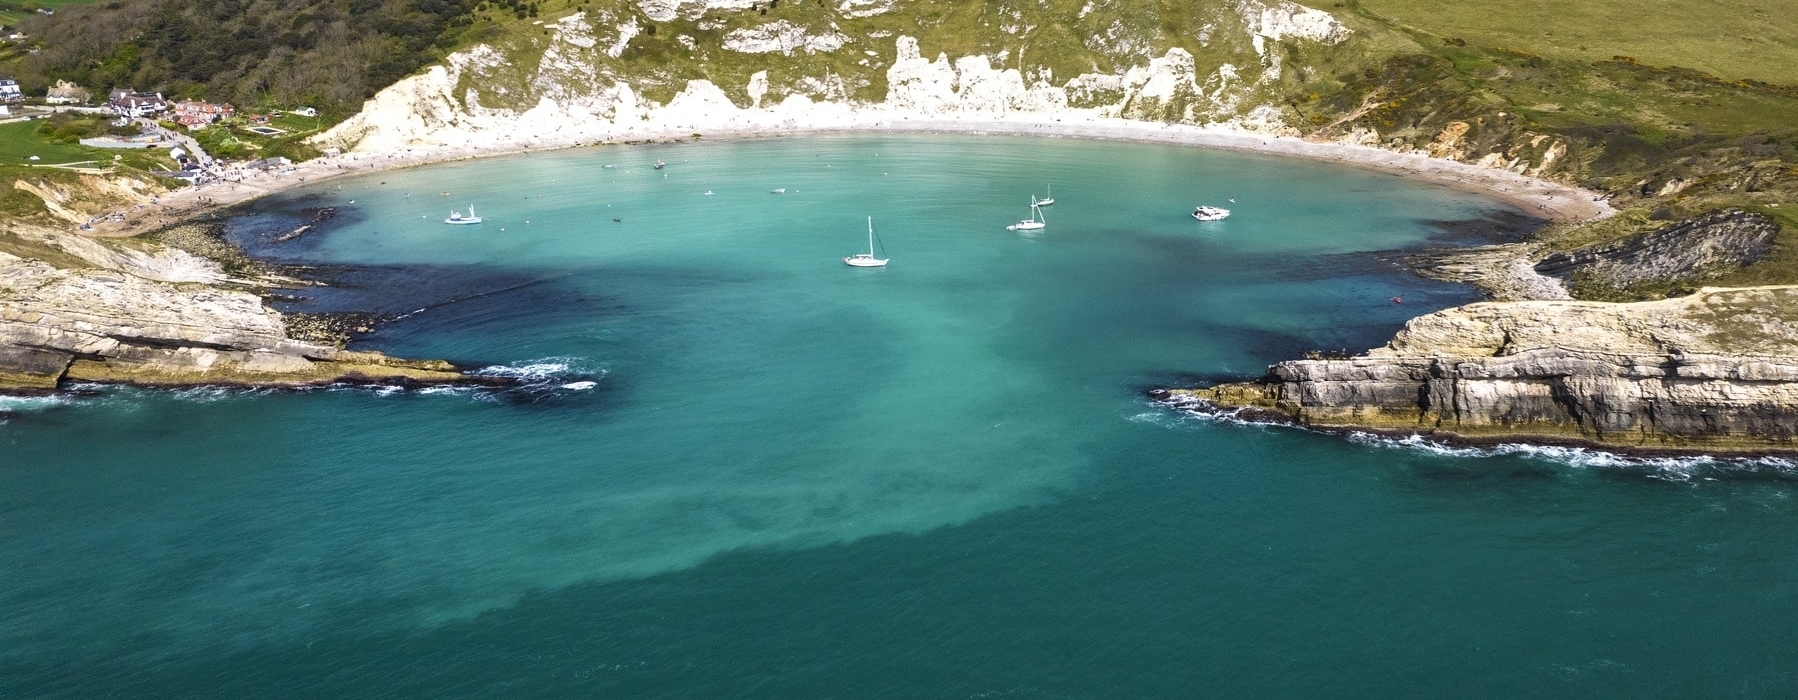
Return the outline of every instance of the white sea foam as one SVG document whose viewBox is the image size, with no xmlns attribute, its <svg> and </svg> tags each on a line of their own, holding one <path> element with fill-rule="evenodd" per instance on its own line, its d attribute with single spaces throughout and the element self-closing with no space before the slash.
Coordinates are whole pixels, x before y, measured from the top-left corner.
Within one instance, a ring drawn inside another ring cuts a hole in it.
<svg viewBox="0 0 1798 700">
<path fill-rule="evenodd" d="M 555 390 L 579 391 L 591 389 L 607 374 L 606 370 L 593 367 L 584 358 L 572 357 L 547 357 L 506 365 L 493 365 L 470 372 L 474 376 L 514 380 L 526 391 Z"/>
<path fill-rule="evenodd" d="M 46 410 L 58 406 L 69 404 L 74 399 L 61 395 L 27 397 L 23 396 L 0 396 L 0 412 L 22 412 Z"/>
<path fill-rule="evenodd" d="M 604 370 L 587 367 L 583 358 L 569 357 L 547 357 L 506 365 L 493 365 L 476 370 L 470 373 L 475 376 L 516 379 L 527 384 L 544 383 L 567 379 L 574 375 L 605 375 Z"/>
<path fill-rule="evenodd" d="M 1245 417 L 1243 409 L 1221 409 L 1199 399 L 1179 401 L 1151 401 L 1157 406 L 1174 410 L 1176 414 L 1184 419 L 1246 426 L 1291 426 L 1286 423 Z"/>
<path fill-rule="evenodd" d="M 1584 468 L 1640 470 L 1650 472 L 1656 477 L 1684 481 L 1719 472 L 1771 472 L 1798 476 L 1798 462 L 1785 458 L 1771 456 L 1749 457 L 1719 457 L 1708 455 L 1678 456 L 1635 456 L 1596 448 L 1518 443 L 1504 443 L 1488 446 L 1460 446 L 1419 433 L 1398 437 L 1351 430 L 1346 437 L 1351 442 L 1370 447 L 1411 451 L 1437 456 L 1462 459 L 1485 459 L 1505 457 L 1524 457 Z M 1283 422 L 1245 418 L 1241 410 L 1219 410 L 1202 401 L 1159 402 L 1188 418 L 1239 425 L 1276 426 L 1318 432 L 1306 427 Z"/>
<path fill-rule="evenodd" d="M 1721 477 L 1755 474 L 1798 477 L 1798 462 L 1775 456 L 1739 457 L 1704 455 L 1680 456 L 1636 456 L 1593 448 L 1517 443 L 1505 443 L 1482 447 L 1457 446 L 1416 434 L 1399 438 L 1356 432 L 1349 434 L 1349 439 L 1359 444 L 1380 448 L 1418 451 L 1428 454 L 1465 459 L 1486 459 L 1508 457 L 1520 457 L 1551 462 L 1579 468 L 1627 470 L 1644 473 L 1654 478 L 1676 481 L 1711 480 Z"/>
<path fill-rule="evenodd" d="M 188 388 L 170 390 L 168 394 L 180 400 L 203 403 L 215 402 L 239 397 L 268 394 L 275 390 L 269 389 L 217 386 L 201 386 Z"/>
</svg>

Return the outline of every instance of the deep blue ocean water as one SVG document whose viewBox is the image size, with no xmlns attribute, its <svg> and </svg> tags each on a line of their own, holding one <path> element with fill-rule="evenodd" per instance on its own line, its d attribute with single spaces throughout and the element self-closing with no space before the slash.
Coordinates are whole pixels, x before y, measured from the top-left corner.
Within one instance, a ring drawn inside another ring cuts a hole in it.
<svg viewBox="0 0 1798 700">
<path fill-rule="evenodd" d="M 0 401 L 0 698 L 1247 698 L 1790 697 L 1798 695 L 1798 510 L 1793 472 L 1782 462 L 1631 461 L 1568 450 L 1456 450 L 1197 419 L 1150 405 L 1144 388 L 1258 374 L 1266 363 L 1308 351 L 1378 346 L 1410 316 L 1475 299 L 1468 289 L 1414 277 L 1399 262 L 1408 251 L 1488 241 L 1519 226 L 1517 213 L 1477 196 L 1338 166 L 1166 146 L 1031 139 L 908 136 L 819 138 L 600 148 L 484 160 L 319 183 L 255 204 L 231 222 L 229 236 L 260 255 L 307 268 L 336 287 L 295 290 L 284 310 L 364 310 L 392 319 L 356 344 L 402 356 L 439 357 L 527 380 L 512 390 L 155 391 L 111 388 L 68 398 Z M 840 261 L 863 246 L 870 215 L 891 266 L 851 270 Z M 1047 230 L 1027 236 L 1004 230 L 1054 185 Z M 1233 208 L 1231 219 L 1200 224 L 1186 214 L 1202 202 Z M 487 223 L 453 228 L 440 220 L 473 203 Z M 275 242 L 324 208 L 335 213 L 304 237 Z"/>
</svg>

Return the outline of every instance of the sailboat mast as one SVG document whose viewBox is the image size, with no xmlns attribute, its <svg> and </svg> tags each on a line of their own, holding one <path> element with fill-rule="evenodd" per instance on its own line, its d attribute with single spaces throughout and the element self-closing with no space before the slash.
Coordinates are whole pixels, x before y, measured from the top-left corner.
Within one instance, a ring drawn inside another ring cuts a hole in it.
<svg viewBox="0 0 1798 700">
<path fill-rule="evenodd" d="M 874 245 L 871 221 L 871 216 L 868 216 L 868 223 L 869 245 L 869 254 L 871 258 L 874 256 Z"/>
</svg>

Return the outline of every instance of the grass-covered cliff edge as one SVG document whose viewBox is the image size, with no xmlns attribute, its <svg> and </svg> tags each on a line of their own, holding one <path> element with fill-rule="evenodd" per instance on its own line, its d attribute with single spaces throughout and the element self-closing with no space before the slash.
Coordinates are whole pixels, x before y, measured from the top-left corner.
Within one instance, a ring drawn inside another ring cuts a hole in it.
<svg viewBox="0 0 1798 700">
<path fill-rule="evenodd" d="M 98 92 L 121 85 L 260 106 L 316 104 L 341 123 L 316 145 L 373 150 L 508 143 L 519 147 L 680 136 L 746 125 L 783 129 L 829 126 L 850 109 L 989 120 L 1028 115 L 1213 125 L 1419 153 L 1547 178 L 1605 193 L 1623 214 L 1603 224 L 1553 230 L 1543 255 L 1649 230 L 1726 206 L 1762 213 L 1783 227 L 1773 251 L 1747 271 L 1707 270 L 1698 279 L 1641 289 L 1584 279 L 1575 292 L 1595 299 L 1653 298 L 1697 284 L 1798 282 L 1798 217 L 1788 204 L 1798 189 L 1798 18 L 1737 0 L 1694 8 L 1678 2 L 1557 4 L 1536 0 L 1502 0 L 1458 7 L 1411 0 L 1357 0 L 1306 5 L 1279 0 L 1052 0 L 985 2 L 918 0 L 304 0 L 219 3 L 154 0 L 140 3 L 80 3 L 21 24 L 30 38 L 0 47 L 0 69 L 10 65 L 29 91 L 66 78 Z M 75 174 L 14 169 L 0 174 L 43 190 L 78 191 Z M 57 202 L 36 208 L 16 186 L 6 210 L 25 216 L 53 216 Z M 188 54 L 207 45 L 205 61 Z"/>
<path fill-rule="evenodd" d="M 289 103 L 373 94 L 359 109 L 326 114 L 341 121 L 314 142 L 320 149 L 411 154 L 412 161 L 457 157 L 477 150 L 890 124 L 895 120 L 958 120 L 965 124 L 1117 122 L 1162 124 L 1386 149 L 1583 187 L 1606 196 L 1619 215 L 1552 227 L 1531 243 L 1493 253 L 1506 269 L 1528 267 L 1558 254 L 1590 262 L 1596 249 L 1645 256 L 1670 244 L 1630 242 L 1725 210 L 1762 234 L 1751 255 L 1710 255 L 1657 279 L 1607 277 L 1617 263 L 1558 269 L 1576 295 L 1609 299 L 1645 299 L 1689 292 L 1699 284 L 1798 283 L 1798 126 L 1798 87 L 1780 81 L 1793 71 L 1798 20 L 1741 3 L 1710 7 L 1702 30 L 1680 29 L 1686 8 L 1665 2 L 1573 11 L 1532 0 L 1483 3 L 1478 12 L 1407 0 L 1368 0 L 1310 6 L 1278 0 L 947 2 L 927 0 L 487 0 L 473 3 L 420 0 L 293 0 L 229 5 L 227 16 L 267 43 L 265 56 L 233 43 L 231 68 L 178 80 L 183 96 Z M 150 80 L 190 64 L 159 52 L 167 31 L 208 32 L 189 0 L 93 5 L 79 14 L 94 24 L 126 28 L 87 48 L 16 45 L 9 59 L 33 80 Z M 17 219 L 53 227 L 158 194 L 163 182 L 120 188 L 99 177 L 26 168 L 2 163 Z M 308 82 L 318 55 L 343 75 L 328 91 Z M 68 36 L 59 15 L 35 19 L 34 42 Z M 424 67 L 385 89 L 375 85 L 399 64 Z M 358 10 L 384 19 L 346 29 Z M 352 35 L 366 39 L 362 52 L 344 50 Z M 398 59 L 390 48 L 418 44 Z"/>
<path fill-rule="evenodd" d="M 1685 297 L 1627 304 L 1574 301 L 1491 302 L 1445 310 L 1415 318 L 1385 346 L 1356 357 L 1284 361 L 1273 366 L 1263 379 L 1199 389 L 1157 391 L 1155 397 L 1177 407 L 1291 421 L 1320 429 L 1353 429 L 1459 438 L 1578 442 L 1628 450 L 1765 453 L 1798 451 L 1798 287 L 1706 288 Z"/>
</svg>

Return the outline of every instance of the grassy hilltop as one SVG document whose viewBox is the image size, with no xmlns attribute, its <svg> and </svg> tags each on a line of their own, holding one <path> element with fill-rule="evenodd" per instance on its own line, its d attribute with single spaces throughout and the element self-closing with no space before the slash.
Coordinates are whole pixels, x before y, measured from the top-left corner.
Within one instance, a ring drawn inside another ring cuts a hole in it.
<svg viewBox="0 0 1798 700">
<path fill-rule="evenodd" d="M 1558 60 L 1589 62 L 1620 54 L 1634 56 L 1647 65 L 1684 67 L 1731 79 L 1792 83 L 1798 76 L 1798 15 L 1779 5 L 1758 0 L 1653 0 L 1565 2 L 1560 0 L 1487 0 L 1480 2 L 1442 2 L 1438 0 L 1357 0 L 1346 3 L 1353 11 L 1439 36 L 1462 38 L 1477 45 L 1511 47 Z"/>
<path fill-rule="evenodd" d="M 616 58 L 593 46 L 558 81 L 626 80 L 645 98 L 665 102 L 694 78 L 712 80 L 740 105 L 750 105 L 750 75 L 767 70 L 771 100 L 786 94 L 865 101 L 883 100 L 895 36 L 916 37 L 926 57 L 984 55 L 996 66 L 1059 85 L 1080 74 L 1118 75 L 1178 48 L 1190 53 L 1201 80 L 1228 64 L 1243 72 L 1234 94 L 1247 106 L 1272 106 L 1307 137 L 1358 141 L 1522 168 L 1610 193 L 1624 215 L 1556 235 L 1565 247 L 1647 229 L 1726 205 L 1773 215 L 1785 225 L 1774 257 L 1722 281 L 1798 281 L 1798 138 L 1798 17 L 1746 0 L 1557 3 L 1523 0 L 1447 3 L 1412 0 L 1312 2 L 1351 30 L 1342 42 L 1261 41 L 1247 27 L 1255 17 L 1303 9 L 1273 0 L 755 0 L 710 8 L 701 0 L 169 0 L 74 4 L 20 23 L 32 39 L 0 49 L 0 60 L 34 93 L 55 79 L 76 80 L 99 93 L 118 84 L 235 103 L 244 108 L 309 104 L 323 109 L 325 124 L 347 117 L 380 88 L 464 48 L 486 44 L 507 58 L 463 79 L 485 105 L 523 108 L 556 91 L 539 65 L 552 40 L 547 23 L 580 13 L 603 44 L 631 25 L 636 33 Z M 813 37 L 834 36 L 836 48 L 748 53 L 725 46 L 728 35 L 779 24 Z M 1228 117 L 1193 94 L 1179 94 L 1167 102 L 1127 106 L 1125 113 L 1141 119 L 1203 121 Z M 1112 104 L 1122 97 L 1101 87 L 1069 94 L 1076 106 Z"/>
</svg>

